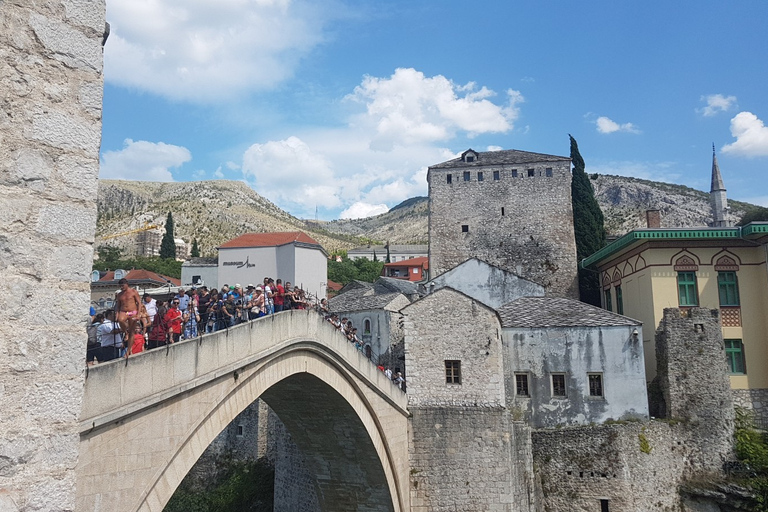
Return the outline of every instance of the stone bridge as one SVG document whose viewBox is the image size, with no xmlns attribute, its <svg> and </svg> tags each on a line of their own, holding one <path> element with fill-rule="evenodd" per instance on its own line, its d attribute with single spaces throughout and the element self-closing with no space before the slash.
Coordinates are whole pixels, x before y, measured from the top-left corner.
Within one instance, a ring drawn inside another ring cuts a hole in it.
<svg viewBox="0 0 768 512">
<path fill-rule="evenodd" d="M 86 378 L 80 426 L 79 462 L 77 468 L 77 510 L 113 512 L 124 511 L 161 511 L 187 473 L 210 443 L 246 407 L 260 397 L 275 411 L 304 455 L 310 472 L 315 475 L 317 495 L 323 511 L 409 511 L 407 396 L 393 384 L 340 333 L 313 311 L 289 311 L 237 326 L 231 329 L 89 368 Z"/>
</svg>

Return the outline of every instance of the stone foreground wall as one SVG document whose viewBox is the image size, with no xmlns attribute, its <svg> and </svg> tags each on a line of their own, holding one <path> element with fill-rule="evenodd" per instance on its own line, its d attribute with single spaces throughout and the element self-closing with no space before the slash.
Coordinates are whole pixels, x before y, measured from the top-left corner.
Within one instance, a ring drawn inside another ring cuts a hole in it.
<svg viewBox="0 0 768 512">
<path fill-rule="evenodd" d="M 0 329 L 0 511 L 62 511 L 75 509 L 75 468 L 78 458 L 78 419 L 82 400 L 86 320 L 89 304 L 89 281 L 95 225 L 102 103 L 102 42 L 105 25 L 105 0 L 38 0 L 34 2 L 0 1 L 0 206 L 0 308 L 4 319 Z"/>
</svg>

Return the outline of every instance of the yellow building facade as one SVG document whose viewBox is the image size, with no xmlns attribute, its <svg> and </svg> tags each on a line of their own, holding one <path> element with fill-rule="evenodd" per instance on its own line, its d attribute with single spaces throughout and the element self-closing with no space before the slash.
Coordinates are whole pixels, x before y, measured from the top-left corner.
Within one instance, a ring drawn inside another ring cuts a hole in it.
<svg viewBox="0 0 768 512">
<path fill-rule="evenodd" d="M 742 227 L 711 228 L 641 229 L 630 232 L 581 262 L 581 266 L 599 272 L 602 289 L 602 304 L 604 308 L 642 321 L 647 381 L 651 381 L 656 375 L 656 357 L 654 332 L 662 318 L 664 308 L 677 307 L 683 309 L 698 306 L 720 310 L 721 326 L 725 343 L 725 356 L 736 403 L 754 410 L 758 423 L 768 422 L 768 222 L 755 222 Z"/>
</svg>

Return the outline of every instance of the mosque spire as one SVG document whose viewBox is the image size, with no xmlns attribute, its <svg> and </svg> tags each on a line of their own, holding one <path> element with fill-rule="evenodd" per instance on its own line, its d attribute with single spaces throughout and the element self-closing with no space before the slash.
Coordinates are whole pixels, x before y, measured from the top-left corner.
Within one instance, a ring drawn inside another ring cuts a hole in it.
<svg viewBox="0 0 768 512">
<path fill-rule="evenodd" d="M 713 154 L 712 167 L 711 184 L 711 188 L 710 193 L 718 191 L 725 191 L 725 187 L 722 178 L 717 160 L 715 146 L 713 142 Z"/>
<path fill-rule="evenodd" d="M 727 203 L 726 191 L 717 160 L 714 142 L 713 145 L 712 170 L 711 183 L 710 200 L 712 211 L 713 221 L 711 225 L 714 227 L 728 227 L 732 226 L 732 222 L 729 218 L 729 209 Z"/>
</svg>

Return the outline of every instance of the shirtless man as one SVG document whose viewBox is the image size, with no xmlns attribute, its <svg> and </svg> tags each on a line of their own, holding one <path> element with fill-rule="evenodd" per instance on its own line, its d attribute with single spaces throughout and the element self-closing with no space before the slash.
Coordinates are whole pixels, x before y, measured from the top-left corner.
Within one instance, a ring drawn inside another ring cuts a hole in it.
<svg viewBox="0 0 768 512">
<path fill-rule="evenodd" d="M 123 278 L 118 283 L 121 289 L 116 298 L 117 302 L 117 320 L 124 337 L 124 339 L 128 340 L 132 339 L 136 324 L 139 320 L 139 315 L 141 306 L 139 294 L 136 290 L 129 287 L 127 279 Z"/>
</svg>

